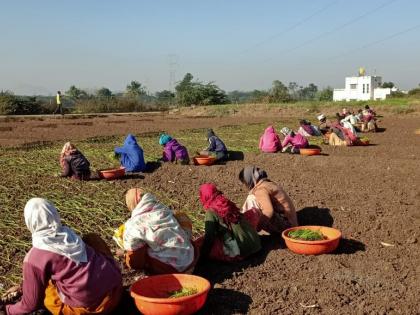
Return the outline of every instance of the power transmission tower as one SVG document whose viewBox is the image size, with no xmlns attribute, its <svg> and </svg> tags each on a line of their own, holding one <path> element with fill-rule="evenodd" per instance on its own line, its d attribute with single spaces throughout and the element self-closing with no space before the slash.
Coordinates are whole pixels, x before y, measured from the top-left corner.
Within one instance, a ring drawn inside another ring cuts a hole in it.
<svg viewBox="0 0 420 315">
<path fill-rule="evenodd" d="M 168 57 L 169 75 L 169 90 L 172 91 L 174 90 L 176 81 L 176 72 L 179 62 L 179 56 L 176 54 L 168 54 L 167 57 Z"/>
</svg>

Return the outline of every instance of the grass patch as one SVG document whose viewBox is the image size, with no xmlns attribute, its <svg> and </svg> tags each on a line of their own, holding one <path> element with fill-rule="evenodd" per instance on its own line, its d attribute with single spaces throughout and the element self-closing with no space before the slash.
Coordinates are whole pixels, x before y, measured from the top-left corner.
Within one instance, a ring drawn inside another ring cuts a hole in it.
<svg viewBox="0 0 420 315">
<path fill-rule="evenodd" d="M 415 112 L 416 110 L 410 106 L 406 105 L 401 105 L 393 108 L 392 111 L 395 114 L 407 114 Z"/>
<path fill-rule="evenodd" d="M 420 110 L 418 107 L 420 105 L 419 100 L 405 97 L 406 98 L 389 98 L 385 100 L 351 101 L 302 101 L 283 103 L 260 103 L 230 104 L 203 106 L 197 106 L 193 109 L 189 108 L 182 108 L 181 111 L 189 115 L 195 114 L 194 117 L 220 117 L 236 115 L 252 115 L 256 112 L 261 113 L 276 113 L 284 109 L 293 110 L 300 110 L 306 115 L 311 116 L 310 120 L 316 120 L 315 115 L 324 112 L 331 113 L 340 111 L 344 108 L 355 111 L 362 109 L 367 105 L 378 111 L 391 112 L 397 114 L 401 113 L 405 114 L 404 108 L 411 112 Z M 393 109 L 402 107 L 402 109 Z"/>
</svg>

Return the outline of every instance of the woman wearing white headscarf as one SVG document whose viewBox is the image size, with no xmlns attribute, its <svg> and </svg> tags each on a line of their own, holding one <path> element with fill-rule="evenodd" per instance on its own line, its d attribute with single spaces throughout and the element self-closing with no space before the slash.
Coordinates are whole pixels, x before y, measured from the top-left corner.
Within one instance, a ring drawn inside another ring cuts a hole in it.
<svg viewBox="0 0 420 315">
<path fill-rule="evenodd" d="M 87 244 L 70 228 L 62 225 L 59 214 L 54 206 L 46 200 L 41 198 L 33 198 L 27 202 L 24 211 L 25 222 L 32 235 L 32 247 L 25 257 L 23 264 L 22 298 L 18 303 L 7 305 L 6 310 L 9 315 L 30 313 L 44 307 L 53 314 L 106 314 L 111 312 L 119 302 L 122 290 L 122 278 L 120 270 L 111 255 L 105 254 L 103 241 L 99 239 L 93 240 L 92 245 L 99 245 L 97 250 Z M 91 234 L 90 241 L 94 239 Z"/>
<path fill-rule="evenodd" d="M 239 177 L 240 181 L 249 189 L 249 193 L 245 203 L 242 208 L 242 212 L 253 211 L 259 215 L 259 222 L 257 226 L 258 231 L 262 230 L 268 233 L 280 233 L 285 229 L 292 226 L 297 226 L 298 224 L 296 212 L 293 202 L 281 186 L 269 180 L 266 172 L 255 166 L 248 166 L 241 170 Z"/>
<path fill-rule="evenodd" d="M 329 132 L 331 128 L 331 121 L 327 120 L 327 118 L 325 114 L 321 114 L 317 116 L 317 118 L 319 122 L 318 129 L 322 132 L 320 133 L 325 134 Z"/>
</svg>

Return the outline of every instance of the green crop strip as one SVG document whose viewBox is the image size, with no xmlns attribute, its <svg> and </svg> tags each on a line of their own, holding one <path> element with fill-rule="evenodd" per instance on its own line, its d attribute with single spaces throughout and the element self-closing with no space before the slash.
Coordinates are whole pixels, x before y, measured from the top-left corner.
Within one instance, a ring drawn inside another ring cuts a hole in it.
<svg viewBox="0 0 420 315">
<path fill-rule="evenodd" d="M 113 231 L 129 217 L 124 200 L 124 192 L 135 183 L 131 178 L 121 181 L 78 181 L 57 177 L 60 171 L 58 159 L 64 141 L 19 148 L 0 148 L 0 169 L 2 176 L 0 183 L 0 235 L 0 250 L 1 254 L 0 269 L 0 293 L 21 280 L 21 268 L 24 256 L 31 246 L 31 236 L 24 223 L 23 210 L 26 203 L 31 197 L 42 197 L 51 201 L 58 209 L 63 222 L 81 234 L 92 232 L 98 233 L 115 249 L 112 239 Z M 125 137 L 98 137 L 75 142 L 76 147 L 91 161 L 91 170 L 108 168 L 118 165 L 112 154 L 114 147 L 121 145 Z M 233 151 L 258 152 L 259 139 L 266 127 L 264 124 L 250 124 L 239 126 L 227 126 L 216 129 L 216 133 L 224 140 L 228 148 Z M 203 213 L 194 209 L 184 200 L 171 197 L 164 191 L 142 186 L 157 196 L 165 205 L 181 207 L 190 217 L 193 222 L 195 235 L 204 230 Z M 207 146 L 205 129 L 183 130 L 172 135 L 187 147 L 191 155 Z M 158 143 L 158 133 L 136 135 L 139 143 L 143 147 L 146 161 L 155 161 L 162 156 L 162 148 Z M 284 125 L 279 123 L 274 126 L 278 130 Z M 197 194 L 193 190 L 191 194 Z"/>
</svg>

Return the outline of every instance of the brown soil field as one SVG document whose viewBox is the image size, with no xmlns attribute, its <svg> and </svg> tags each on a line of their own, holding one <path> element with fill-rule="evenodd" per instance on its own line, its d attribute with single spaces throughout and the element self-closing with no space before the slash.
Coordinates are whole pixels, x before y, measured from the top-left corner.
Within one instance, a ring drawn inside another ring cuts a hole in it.
<svg viewBox="0 0 420 315">
<path fill-rule="evenodd" d="M 0 119 L 0 146 L 19 146 L 25 144 L 37 144 L 59 140 L 71 139 L 74 141 L 91 137 L 102 136 L 124 135 L 128 133 L 140 134 L 163 131 L 170 132 L 187 129 L 215 127 L 234 124 L 238 125 L 252 122 L 253 123 L 273 121 L 273 117 L 268 116 L 264 117 L 212 117 L 190 116 L 163 114 L 151 114 L 111 115 L 88 115 L 82 118 L 70 115 L 63 118 L 59 116 L 43 116 L 27 118 L 21 118 L 14 116 L 13 118 L 7 117 Z"/>
<path fill-rule="evenodd" d="M 205 182 L 213 182 L 231 199 L 240 206 L 248 194 L 237 178 L 240 169 L 246 165 L 254 164 L 266 170 L 270 178 L 282 185 L 295 203 L 301 225 L 323 225 L 336 227 L 342 231 L 343 238 L 337 251 L 332 254 L 316 256 L 297 255 L 287 250 L 280 236 L 263 237 L 264 251 L 236 265 L 208 262 L 198 265 L 195 273 L 209 279 L 214 286 L 201 314 L 419 314 L 420 275 L 420 136 L 414 132 L 420 128 L 420 118 L 416 116 L 389 116 L 382 119 L 381 125 L 386 131 L 369 135 L 372 146 L 335 148 L 323 146 L 323 155 L 310 157 L 295 155 L 246 153 L 243 161 L 230 161 L 223 165 L 203 167 L 166 164 L 141 178 L 132 178 L 119 181 L 115 185 L 129 187 L 144 185 L 162 191 L 175 200 L 192 204 L 198 211 L 202 211 L 198 201 L 198 186 Z M 26 143 L 85 138 L 94 136 L 182 129 L 272 121 L 274 117 L 256 117 L 193 118 L 174 116 L 152 116 L 144 117 L 104 117 L 106 118 L 24 120 L 0 122 L 0 146 L 12 146 Z M 117 314 L 129 314 L 128 307 Z"/>
</svg>

